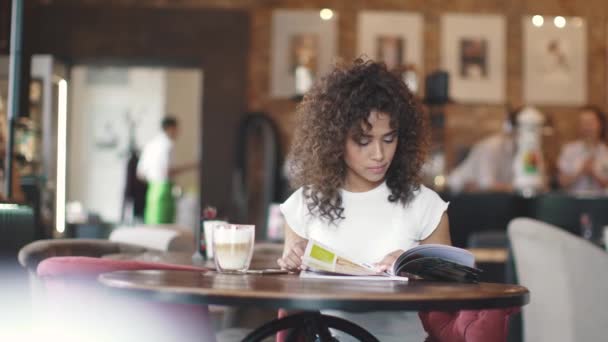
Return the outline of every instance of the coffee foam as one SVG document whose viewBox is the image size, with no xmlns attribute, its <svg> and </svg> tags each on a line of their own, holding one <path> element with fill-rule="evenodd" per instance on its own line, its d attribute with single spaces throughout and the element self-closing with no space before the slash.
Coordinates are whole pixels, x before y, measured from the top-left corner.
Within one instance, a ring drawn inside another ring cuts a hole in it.
<svg viewBox="0 0 608 342">
<path fill-rule="evenodd" d="M 214 229 L 213 236 L 213 240 L 215 244 L 231 243 L 249 243 L 253 241 L 255 232 L 255 225 L 230 225 L 230 228 L 218 228 Z M 248 229 L 240 228 L 235 228 L 238 227 L 252 227 Z"/>
</svg>

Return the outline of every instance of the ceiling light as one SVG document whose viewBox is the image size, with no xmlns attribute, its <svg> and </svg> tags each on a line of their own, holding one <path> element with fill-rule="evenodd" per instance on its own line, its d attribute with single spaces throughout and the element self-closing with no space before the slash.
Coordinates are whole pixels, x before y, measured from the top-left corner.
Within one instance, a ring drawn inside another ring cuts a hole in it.
<svg viewBox="0 0 608 342">
<path fill-rule="evenodd" d="M 566 25 L 566 19 L 562 16 L 558 16 L 554 18 L 554 25 L 559 28 L 564 28 Z"/>
<path fill-rule="evenodd" d="M 324 20 L 330 20 L 333 16 L 333 12 L 331 9 L 325 8 L 320 11 L 320 18 Z"/>
<path fill-rule="evenodd" d="M 532 22 L 534 26 L 538 27 L 542 27 L 544 23 L 544 19 L 543 16 L 539 15 L 534 15 L 532 18 Z"/>
</svg>

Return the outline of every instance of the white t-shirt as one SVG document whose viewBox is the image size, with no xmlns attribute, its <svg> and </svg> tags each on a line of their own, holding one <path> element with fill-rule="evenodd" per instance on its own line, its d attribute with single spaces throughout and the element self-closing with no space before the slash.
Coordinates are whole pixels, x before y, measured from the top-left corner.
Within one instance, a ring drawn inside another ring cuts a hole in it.
<svg viewBox="0 0 608 342">
<path fill-rule="evenodd" d="M 355 260 L 371 263 L 378 262 L 386 255 L 398 249 L 406 250 L 416 246 L 436 229 L 448 205 L 433 191 L 423 186 L 416 192 L 413 199 L 404 206 L 401 202 L 389 202 L 390 189 L 384 183 L 370 191 L 355 193 L 341 190 L 345 219 L 338 221 L 336 225 L 331 225 L 309 214 L 302 188 L 293 193 L 280 207 L 287 223 L 294 232 L 304 238 L 312 238 Z M 344 318 L 363 327 L 384 342 L 396 342 L 423 341 L 426 335 L 415 312 L 369 312 L 360 314 L 323 310 L 324 313 Z M 340 341 L 353 341 L 344 335 L 334 332 Z"/>
<path fill-rule="evenodd" d="M 406 250 L 415 246 L 430 235 L 435 229 L 448 205 L 433 191 L 423 186 L 416 192 L 413 199 L 404 206 L 401 202 L 389 202 L 390 189 L 384 183 L 370 191 L 357 193 L 341 190 L 343 213 L 344 219 L 338 221 L 334 224 L 328 224 L 326 220 L 322 220 L 310 214 L 301 188 L 291 195 L 280 207 L 287 223 L 295 233 L 307 239 L 312 238 L 357 261 L 372 263 L 380 261 L 386 255 L 398 249 Z"/>
<path fill-rule="evenodd" d="M 495 134 L 475 144 L 466 159 L 455 169 L 449 174 L 447 182 L 451 190 L 458 192 L 462 190 L 466 184 L 470 182 L 477 185 L 482 190 L 486 190 L 492 187 L 496 183 L 513 184 L 513 163 L 515 151 L 515 145 L 513 139 L 502 134 Z"/>
<path fill-rule="evenodd" d="M 145 146 L 137 167 L 137 173 L 138 177 L 142 178 L 149 182 L 158 182 L 169 181 L 169 170 L 173 163 L 173 151 L 174 143 L 164 132 L 157 136 L 147 144 Z"/>
</svg>

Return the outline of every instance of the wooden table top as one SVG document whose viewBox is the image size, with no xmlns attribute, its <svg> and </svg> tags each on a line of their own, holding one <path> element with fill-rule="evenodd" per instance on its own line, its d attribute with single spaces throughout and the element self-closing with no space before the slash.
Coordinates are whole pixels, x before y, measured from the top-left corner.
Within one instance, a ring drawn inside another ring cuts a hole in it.
<svg viewBox="0 0 608 342">
<path fill-rule="evenodd" d="M 406 282 L 381 280 L 377 281 L 355 280 L 303 279 L 294 274 L 284 275 L 241 275 L 221 274 L 211 271 L 205 273 L 177 271 L 120 271 L 101 275 L 99 279 L 102 284 L 115 289 L 126 290 L 159 299 L 173 301 L 223 305 L 258 306 L 306 310 L 335 309 L 350 311 L 409 310 L 449 310 L 499 308 L 526 305 L 529 300 L 528 289 L 515 285 L 482 283 L 478 284 L 442 283 L 419 281 Z"/>
</svg>

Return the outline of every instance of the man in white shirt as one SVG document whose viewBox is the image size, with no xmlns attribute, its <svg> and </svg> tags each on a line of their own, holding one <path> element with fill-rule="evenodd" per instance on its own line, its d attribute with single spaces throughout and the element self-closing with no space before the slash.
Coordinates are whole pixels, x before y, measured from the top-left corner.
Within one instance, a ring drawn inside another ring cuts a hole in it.
<svg viewBox="0 0 608 342">
<path fill-rule="evenodd" d="M 466 159 L 455 169 L 448 176 L 447 183 L 450 189 L 455 192 L 466 191 L 490 191 L 509 192 L 513 190 L 513 162 L 516 150 L 516 145 L 514 137 L 515 133 L 517 111 L 509 113 L 509 116 L 502 131 L 485 138 L 473 146 Z"/>
<path fill-rule="evenodd" d="M 174 142 L 178 135 L 178 121 L 173 117 L 169 116 L 162 119 L 162 132 L 146 145 L 143 150 L 141 157 L 137 166 L 137 173 L 138 177 L 147 181 L 148 185 L 146 197 L 146 204 L 144 214 L 144 222 L 147 224 L 160 224 L 173 223 L 175 218 L 175 201 L 172 194 L 172 190 L 173 184 L 172 179 L 176 174 L 196 168 L 199 163 L 177 167 L 174 164 L 173 156 L 174 150 Z"/>
</svg>

